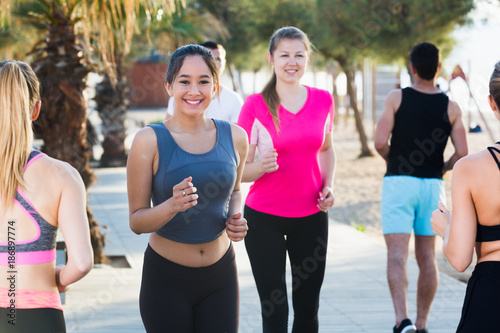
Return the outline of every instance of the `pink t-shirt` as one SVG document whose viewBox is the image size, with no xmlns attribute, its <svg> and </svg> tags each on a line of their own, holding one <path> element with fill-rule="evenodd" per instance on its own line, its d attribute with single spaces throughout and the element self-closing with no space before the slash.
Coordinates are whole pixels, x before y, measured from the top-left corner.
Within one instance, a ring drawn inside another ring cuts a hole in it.
<svg viewBox="0 0 500 333">
<path fill-rule="evenodd" d="M 251 187 L 245 203 L 251 208 L 264 213 L 286 217 L 302 217 L 314 214 L 320 211 L 317 207 L 319 194 L 323 187 L 322 178 L 319 162 L 319 151 L 324 141 L 325 133 L 330 133 L 332 129 L 334 113 L 333 99 L 329 92 L 306 86 L 308 93 L 307 99 L 301 110 L 294 114 L 280 106 L 279 114 L 281 131 L 277 132 L 271 116 L 261 94 L 254 94 L 246 98 L 239 117 L 238 124 L 245 129 L 249 137 L 250 145 L 256 145 L 260 155 L 275 147 L 278 155 L 277 162 L 279 166 L 277 171 L 265 174 L 255 181 Z"/>
</svg>

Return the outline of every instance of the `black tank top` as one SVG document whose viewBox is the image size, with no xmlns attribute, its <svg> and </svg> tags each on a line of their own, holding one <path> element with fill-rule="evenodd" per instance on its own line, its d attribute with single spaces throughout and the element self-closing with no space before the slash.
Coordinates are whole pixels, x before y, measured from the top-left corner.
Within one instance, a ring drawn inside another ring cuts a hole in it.
<svg viewBox="0 0 500 333">
<path fill-rule="evenodd" d="M 443 153 L 451 131 L 451 126 L 448 116 L 448 98 L 444 93 L 428 94 L 420 92 L 409 87 L 402 89 L 402 102 L 395 115 L 394 126 L 392 133 L 386 176 L 401 175 L 423 178 L 442 178 L 442 171 L 444 164 Z"/>
<path fill-rule="evenodd" d="M 478 223 L 477 226 L 476 242 L 487 242 L 500 240 L 500 225 L 488 226 L 482 225 Z M 500 170 L 500 163 L 497 157 L 494 152 L 500 153 L 500 150 L 494 147 L 487 147 L 488 151 L 490 152 Z M 496 142 L 496 144 L 500 144 L 500 142 Z"/>
</svg>

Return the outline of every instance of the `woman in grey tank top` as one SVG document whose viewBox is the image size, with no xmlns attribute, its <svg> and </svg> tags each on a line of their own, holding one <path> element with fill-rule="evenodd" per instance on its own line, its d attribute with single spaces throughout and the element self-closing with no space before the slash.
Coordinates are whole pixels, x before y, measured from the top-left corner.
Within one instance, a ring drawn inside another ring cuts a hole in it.
<svg viewBox="0 0 500 333">
<path fill-rule="evenodd" d="M 242 202 L 240 191 L 240 183 L 248 149 L 247 134 L 238 126 L 222 121 L 216 121 L 205 117 L 205 110 L 210 104 L 213 95 L 219 91 L 219 81 L 214 57 L 208 49 L 197 45 L 187 45 L 176 50 L 170 60 L 165 83 L 166 90 L 175 103 L 174 116 L 168 120 L 142 129 L 135 137 L 128 160 L 127 173 L 130 227 L 136 234 L 151 233 L 148 247 L 145 253 L 140 298 L 141 316 L 147 332 L 238 332 L 238 286 L 234 252 L 231 241 L 240 241 L 246 236 L 247 224 L 241 214 Z"/>
</svg>

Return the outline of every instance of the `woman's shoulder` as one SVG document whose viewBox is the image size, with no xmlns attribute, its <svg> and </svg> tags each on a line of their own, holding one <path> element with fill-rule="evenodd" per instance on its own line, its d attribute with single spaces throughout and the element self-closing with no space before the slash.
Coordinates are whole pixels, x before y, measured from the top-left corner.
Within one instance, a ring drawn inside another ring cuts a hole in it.
<svg viewBox="0 0 500 333">
<path fill-rule="evenodd" d="M 79 173 L 70 163 L 48 156 L 44 156 L 47 158 L 40 159 L 41 165 L 43 167 L 49 169 L 54 172 L 49 172 L 46 174 L 50 174 L 63 180 L 70 180 L 76 178 L 82 179 Z"/>
<path fill-rule="evenodd" d="M 152 144 L 156 144 L 157 138 L 155 129 L 151 126 L 157 127 L 155 128 L 159 128 L 161 127 L 157 124 L 162 124 L 160 123 L 156 124 L 152 124 L 152 126 L 149 125 L 144 127 L 137 132 L 134 136 L 133 143 L 132 145 L 138 146 L 139 145 L 147 147 L 148 146 Z"/>
<path fill-rule="evenodd" d="M 453 172 L 469 172 L 473 174 L 480 172 L 480 170 L 484 170 L 484 168 L 490 166 L 495 162 L 488 149 L 484 149 L 476 153 L 470 154 L 458 160 L 455 164 L 453 168 Z M 498 153 L 497 157 L 500 161 L 500 153 Z"/>
<path fill-rule="evenodd" d="M 253 94 L 248 96 L 245 100 L 240 114 L 240 120 L 242 115 L 244 119 L 249 119 L 257 117 L 257 118 L 264 117 L 268 112 L 266 103 L 263 98 L 261 93 L 256 93 L 258 94 Z"/>
<path fill-rule="evenodd" d="M 259 103 L 264 103 L 264 99 L 263 98 L 262 93 L 254 93 L 256 94 L 252 94 L 246 97 L 244 102 L 245 104 L 252 103 L 252 104 Z"/>
<path fill-rule="evenodd" d="M 80 174 L 75 167 L 73 167 L 70 163 L 45 155 L 41 156 L 43 157 L 37 159 L 28 169 L 31 173 L 27 176 L 40 185 L 52 189 L 61 189 L 68 186 L 84 186 L 82 178 Z M 39 178 L 37 180 L 33 178 L 33 177 Z M 38 177 L 43 174 L 42 178 Z"/>
<path fill-rule="evenodd" d="M 323 98 L 327 99 L 332 100 L 332 96 L 329 91 L 322 89 L 314 87 L 306 86 L 307 90 L 308 89 L 312 96 L 313 96 L 316 98 Z"/>
<path fill-rule="evenodd" d="M 230 126 L 233 139 L 234 142 L 240 142 L 245 143 L 243 142 L 248 142 L 248 137 L 245 130 L 240 126 L 239 125 L 230 123 Z"/>
</svg>

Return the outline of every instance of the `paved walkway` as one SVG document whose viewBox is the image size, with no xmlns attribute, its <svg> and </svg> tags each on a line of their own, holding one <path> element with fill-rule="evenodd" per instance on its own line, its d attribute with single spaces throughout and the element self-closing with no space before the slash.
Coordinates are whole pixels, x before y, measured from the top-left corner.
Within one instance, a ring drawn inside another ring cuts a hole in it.
<svg viewBox="0 0 500 333">
<path fill-rule="evenodd" d="M 112 256 L 125 256 L 131 268 L 95 268 L 82 280 L 72 286 L 66 296 L 65 312 L 68 332 L 89 333 L 119 332 L 123 333 L 144 332 L 138 308 L 138 301 L 143 253 L 148 241 L 148 235 L 135 235 L 129 228 L 125 168 L 97 169 L 98 182 L 90 189 L 89 201 L 96 220 L 107 226 L 108 242 L 105 249 L 106 254 Z M 328 252 L 328 260 L 325 280 L 322 290 L 319 314 L 320 332 L 345 333 L 355 332 L 386 333 L 392 332 L 394 321 L 393 309 L 386 278 L 386 250 L 384 244 L 352 228 L 331 219 Z M 441 273 L 439 288 L 432 308 L 428 326 L 431 333 L 453 333 L 459 319 L 466 285 Z M 240 333 L 261 332 L 260 306 L 248 259 L 242 242 L 235 244 L 240 286 Z M 409 309 L 411 318 L 415 318 L 415 297 L 417 266 L 415 260 L 410 260 L 408 266 L 410 279 L 409 292 Z M 331 217 L 335 218 L 335 209 L 331 209 Z M 294 315 L 291 309 L 290 318 Z"/>
</svg>

